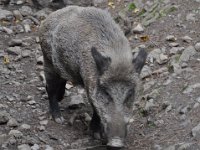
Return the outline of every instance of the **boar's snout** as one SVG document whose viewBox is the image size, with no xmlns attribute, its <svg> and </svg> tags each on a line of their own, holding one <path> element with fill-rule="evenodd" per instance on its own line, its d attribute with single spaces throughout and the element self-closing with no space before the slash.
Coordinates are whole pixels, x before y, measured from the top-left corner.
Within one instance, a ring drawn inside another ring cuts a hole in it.
<svg viewBox="0 0 200 150">
<path fill-rule="evenodd" d="M 111 139 L 110 138 L 107 144 L 109 150 L 118 150 L 124 147 L 124 140 L 118 137 L 115 137 Z"/>
</svg>

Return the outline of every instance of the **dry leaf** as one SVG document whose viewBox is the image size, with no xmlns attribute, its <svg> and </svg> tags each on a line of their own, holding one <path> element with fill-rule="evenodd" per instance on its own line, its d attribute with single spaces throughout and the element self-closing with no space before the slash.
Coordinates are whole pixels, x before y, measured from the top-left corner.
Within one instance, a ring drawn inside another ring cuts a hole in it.
<svg viewBox="0 0 200 150">
<path fill-rule="evenodd" d="M 146 42 L 149 41 L 149 36 L 147 35 L 143 35 L 145 36 L 141 36 L 140 39 L 142 42 Z"/>
<path fill-rule="evenodd" d="M 8 56 L 4 56 L 4 64 L 9 64 L 10 61 L 9 60 Z"/>
<path fill-rule="evenodd" d="M 114 2 L 110 1 L 109 3 L 108 1 L 108 6 L 109 6 L 114 9 L 115 7 Z"/>
</svg>

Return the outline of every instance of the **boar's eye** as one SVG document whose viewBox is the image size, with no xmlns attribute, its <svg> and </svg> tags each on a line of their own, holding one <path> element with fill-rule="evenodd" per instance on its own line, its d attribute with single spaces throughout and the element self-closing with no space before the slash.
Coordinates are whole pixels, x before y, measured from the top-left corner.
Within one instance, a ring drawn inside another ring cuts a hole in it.
<svg viewBox="0 0 200 150">
<path fill-rule="evenodd" d="M 109 104 L 110 101 L 112 101 L 112 97 L 110 95 L 108 91 L 105 87 L 101 86 L 100 87 L 101 94 L 103 94 L 106 99 L 104 99 L 104 102 L 107 104 Z"/>
<path fill-rule="evenodd" d="M 129 90 L 126 96 L 124 103 L 124 105 L 128 107 L 129 108 L 131 108 L 133 100 L 134 100 L 134 96 L 135 92 L 134 89 L 130 89 L 132 90 Z"/>
</svg>

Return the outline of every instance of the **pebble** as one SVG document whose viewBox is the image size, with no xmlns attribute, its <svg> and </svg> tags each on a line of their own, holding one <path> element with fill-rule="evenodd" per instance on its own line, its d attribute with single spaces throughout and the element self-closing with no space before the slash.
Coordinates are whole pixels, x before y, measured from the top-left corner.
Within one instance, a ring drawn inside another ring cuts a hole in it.
<svg viewBox="0 0 200 150">
<path fill-rule="evenodd" d="M 133 33 L 139 34 L 143 32 L 144 32 L 144 30 L 141 24 L 139 24 L 133 29 Z"/>
<path fill-rule="evenodd" d="M 10 116 L 7 112 L 3 111 L 0 111 L 0 124 L 6 124 L 9 120 Z"/>
<path fill-rule="evenodd" d="M 11 11 L 5 10 L 4 10 L 0 8 L 0 20 L 7 20 L 7 16 L 8 17 L 13 15 Z"/>
<path fill-rule="evenodd" d="M 39 150 L 40 148 L 41 147 L 37 144 L 34 144 L 31 148 L 31 150 Z"/>
<path fill-rule="evenodd" d="M 178 39 L 173 35 L 168 35 L 166 38 L 166 40 L 172 42 L 174 42 Z"/>
<path fill-rule="evenodd" d="M 191 13 L 189 13 L 188 15 L 187 13 L 186 20 L 189 21 L 195 21 L 195 14 Z"/>
<path fill-rule="evenodd" d="M 181 55 L 179 61 L 180 63 L 184 62 L 188 62 L 192 56 L 194 56 L 196 53 L 196 51 L 194 47 L 192 46 L 190 46 L 186 48 Z"/>
<path fill-rule="evenodd" d="M 200 52 L 200 43 L 196 43 L 195 46 L 196 51 L 199 52 Z"/>
<path fill-rule="evenodd" d="M 47 144 L 45 150 L 54 150 L 53 147 L 52 147 L 48 145 Z"/>
<path fill-rule="evenodd" d="M 30 130 L 31 128 L 31 126 L 27 124 L 22 124 L 20 127 L 20 129 L 25 130 Z"/>
<path fill-rule="evenodd" d="M 26 33 L 27 33 L 31 32 L 31 28 L 29 24 L 24 24 L 24 29 Z"/>
<path fill-rule="evenodd" d="M 12 39 L 12 40 L 8 42 L 8 45 L 11 47 L 17 46 L 21 46 L 23 41 L 20 39 Z"/>
<path fill-rule="evenodd" d="M 77 95 L 71 95 L 70 98 L 70 102 L 68 104 L 69 107 L 72 108 L 79 108 L 77 107 L 81 106 L 85 104 L 84 101 L 83 96 L 79 94 Z"/>
<path fill-rule="evenodd" d="M 5 27 L 2 27 L 2 31 L 6 32 L 8 34 L 13 34 L 13 30 L 9 28 Z"/>
<path fill-rule="evenodd" d="M 140 79 L 141 77 L 142 79 L 148 77 L 152 74 L 152 71 L 150 67 L 146 65 L 145 64 L 141 71 L 140 75 Z"/>
<path fill-rule="evenodd" d="M 23 19 L 23 17 L 19 10 L 14 10 L 13 12 L 13 16 L 14 15 L 16 20 L 18 20 L 22 21 Z"/>
<path fill-rule="evenodd" d="M 40 125 L 45 125 L 45 127 L 48 123 L 48 120 L 42 120 L 41 122 L 40 120 Z"/>
<path fill-rule="evenodd" d="M 200 139 L 200 123 L 192 129 L 192 134 L 195 139 L 199 141 Z"/>
<path fill-rule="evenodd" d="M 155 100 L 151 99 L 147 101 L 144 109 L 147 111 L 149 111 L 151 108 L 155 106 L 154 101 Z"/>
<path fill-rule="evenodd" d="M 172 47 L 178 47 L 179 45 L 179 43 L 173 42 L 169 43 L 169 46 Z"/>
<path fill-rule="evenodd" d="M 37 57 L 37 64 L 42 65 L 44 61 L 43 60 L 43 56 L 39 56 L 41 57 Z"/>
<path fill-rule="evenodd" d="M 22 138 L 23 135 L 22 132 L 21 132 L 17 130 L 11 130 L 9 133 L 9 135 L 14 136 L 16 138 Z"/>
<path fill-rule="evenodd" d="M 169 50 L 171 55 L 177 54 L 181 54 L 185 48 L 183 47 L 173 47 Z"/>
<path fill-rule="evenodd" d="M 11 55 L 18 55 L 16 56 L 21 55 L 22 51 L 20 47 L 18 46 L 13 46 L 15 47 L 11 47 L 7 48 L 7 53 Z"/>
<path fill-rule="evenodd" d="M 21 12 L 22 16 L 32 16 L 33 15 L 33 11 L 32 11 L 31 7 L 27 6 L 22 6 L 19 11 Z"/>
<path fill-rule="evenodd" d="M 192 38 L 188 36 L 185 36 L 181 38 L 183 41 L 184 42 L 190 43 L 193 39 Z"/>
<path fill-rule="evenodd" d="M 16 127 L 20 124 L 15 120 L 17 119 L 12 118 L 11 117 L 7 123 L 8 126 L 11 127 Z"/>
<path fill-rule="evenodd" d="M 189 94 L 195 90 L 196 88 L 200 88 L 200 83 L 195 83 L 197 84 L 190 85 L 182 92 L 185 94 Z"/>
<path fill-rule="evenodd" d="M 31 150 L 31 147 L 30 146 L 26 144 L 21 144 L 23 145 L 19 145 L 18 148 L 17 146 L 18 150 Z"/>
</svg>

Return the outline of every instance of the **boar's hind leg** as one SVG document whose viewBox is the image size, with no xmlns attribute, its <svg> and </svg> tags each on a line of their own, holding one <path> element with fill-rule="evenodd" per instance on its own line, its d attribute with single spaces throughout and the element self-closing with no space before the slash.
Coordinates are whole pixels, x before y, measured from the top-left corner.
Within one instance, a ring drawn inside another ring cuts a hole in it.
<svg viewBox="0 0 200 150">
<path fill-rule="evenodd" d="M 64 120 L 61 114 L 58 102 L 61 101 L 64 95 L 65 89 L 66 80 L 65 80 L 61 78 L 51 69 L 52 70 L 47 69 L 46 71 L 45 69 L 46 83 L 46 88 L 49 100 L 50 112 L 53 118 L 56 122 L 62 124 Z"/>
</svg>

